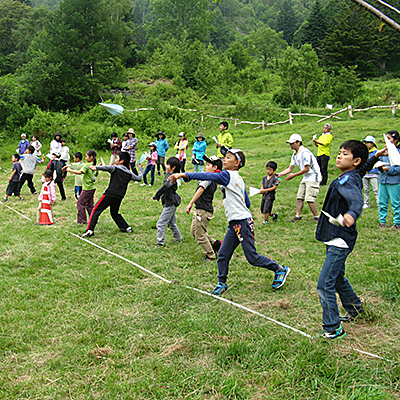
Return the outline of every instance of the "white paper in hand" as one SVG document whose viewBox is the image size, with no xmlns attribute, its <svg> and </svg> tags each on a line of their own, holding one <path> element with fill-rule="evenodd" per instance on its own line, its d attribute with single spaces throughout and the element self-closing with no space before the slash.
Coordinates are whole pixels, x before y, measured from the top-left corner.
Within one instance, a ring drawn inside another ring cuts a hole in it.
<svg viewBox="0 0 400 400">
<path fill-rule="evenodd" d="M 343 221 L 344 219 L 342 215 L 340 213 L 336 218 L 332 216 L 328 213 L 323 210 L 322 209 L 322 213 L 327 216 L 330 223 L 336 226 L 340 226 L 344 227 Z"/>
<path fill-rule="evenodd" d="M 217 144 L 218 142 L 218 141 L 216 137 L 214 136 L 212 138 Z"/>
<path fill-rule="evenodd" d="M 103 158 L 101 156 L 101 164 L 99 165 L 106 165 Z"/>
<path fill-rule="evenodd" d="M 385 140 L 389 158 L 390 164 L 390 166 L 399 166 L 400 164 L 400 154 L 397 149 L 395 145 L 389 141 L 388 137 L 385 134 L 384 136 Z"/>
<path fill-rule="evenodd" d="M 249 193 L 250 191 L 249 196 L 251 197 L 255 195 L 260 193 L 260 189 L 253 187 L 249 187 Z"/>
</svg>

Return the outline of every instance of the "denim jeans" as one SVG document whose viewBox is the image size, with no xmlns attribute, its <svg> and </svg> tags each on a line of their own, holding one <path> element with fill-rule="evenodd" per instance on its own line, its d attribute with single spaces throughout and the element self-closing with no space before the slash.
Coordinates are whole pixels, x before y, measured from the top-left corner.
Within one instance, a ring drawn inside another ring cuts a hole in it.
<svg viewBox="0 0 400 400">
<path fill-rule="evenodd" d="M 228 227 L 227 231 L 218 254 L 218 279 L 220 283 L 225 283 L 227 279 L 229 267 L 229 263 L 235 250 L 240 243 L 241 245 L 245 256 L 247 260 L 251 265 L 269 269 L 269 270 L 276 271 L 280 269 L 280 265 L 276 261 L 272 260 L 267 257 L 257 253 L 255 246 L 254 231 L 254 224 L 252 218 L 249 219 L 230 221 Z"/>
<path fill-rule="evenodd" d="M 152 185 L 154 184 L 155 170 L 155 165 L 147 165 L 144 172 L 143 176 L 143 180 L 146 185 L 148 184 L 147 179 L 147 175 L 150 171 L 151 173 L 151 180 L 150 184 Z"/>
<path fill-rule="evenodd" d="M 326 245 L 326 258 L 321 270 L 317 286 L 317 291 L 319 295 L 321 305 L 323 309 L 323 329 L 327 332 L 332 332 L 340 326 L 340 319 L 336 296 L 336 292 L 338 293 L 344 309 L 351 315 L 355 315 L 362 310 L 362 302 L 354 291 L 351 285 L 345 276 L 345 261 L 352 250 Z"/>
</svg>

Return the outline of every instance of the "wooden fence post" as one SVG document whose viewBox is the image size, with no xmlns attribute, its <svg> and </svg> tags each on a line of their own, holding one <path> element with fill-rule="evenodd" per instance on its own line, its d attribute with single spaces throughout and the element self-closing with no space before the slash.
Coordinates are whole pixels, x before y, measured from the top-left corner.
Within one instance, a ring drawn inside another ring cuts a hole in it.
<svg viewBox="0 0 400 400">
<path fill-rule="evenodd" d="M 348 107 L 349 115 L 352 119 L 353 117 L 352 105 L 349 105 Z"/>
<path fill-rule="evenodd" d="M 290 125 L 293 125 L 293 120 L 291 111 L 289 111 L 289 119 Z"/>
<path fill-rule="evenodd" d="M 392 100 L 392 113 L 394 117 L 396 113 L 396 107 L 395 100 Z"/>
<path fill-rule="evenodd" d="M 266 121 L 262 120 L 262 130 L 265 130 L 265 122 Z"/>
</svg>

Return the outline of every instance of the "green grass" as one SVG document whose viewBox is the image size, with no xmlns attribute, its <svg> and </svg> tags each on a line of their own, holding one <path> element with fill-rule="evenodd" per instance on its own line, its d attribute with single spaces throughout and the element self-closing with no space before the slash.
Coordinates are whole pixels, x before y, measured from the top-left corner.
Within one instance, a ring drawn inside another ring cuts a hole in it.
<svg viewBox="0 0 400 400">
<path fill-rule="evenodd" d="M 262 318 L 186 288 L 186 284 L 209 292 L 216 283 L 217 264 L 201 264 L 202 252 L 190 234 L 191 217 L 185 213 L 185 206 L 195 191 L 195 183 L 184 184 L 178 189 L 183 201 L 177 212 L 177 222 L 184 238 L 181 244 L 174 243 L 171 233 L 167 231 L 165 249 L 154 249 L 156 238 L 155 224 L 161 211 L 161 204 L 150 199 L 162 180 L 157 177 L 154 189 L 131 184 L 120 211 L 134 228 L 133 235 L 120 233 L 107 212 L 102 214 L 92 241 L 172 281 L 168 284 L 141 271 L 133 265 L 104 252 L 73 236 L 69 232 L 80 234 L 83 227 L 76 225 L 76 203 L 73 197 L 73 178 L 68 176 L 66 186 L 68 199 L 54 206 L 55 224 L 49 227 L 33 224 L 1 205 L 0 278 L 1 299 L 0 334 L 0 398 L 9 399 L 362 399 L 394 399 L 399 397 L 399 303 L 400 293 L 398 232 L 377 229 L 377 208 L 366 209 L 358 222 L 359 238 L 347 264 L 347 275 L 358 294 L 365 300 L 366 317 L 354 323 L 346 324 L 347 337 L 333 343 L 304 337 Z M 275 292 L 271 290 L 272 273 L 248 265 L 240 248 L 234 253 L 229 274 L 229 291 L 222 296 L 314 336 L 321 331 L 321 309 L 316 291 L 316 284 L 325 253 L 324 245 L 315 240 L 315 225 L 309 210 L 305 208 L 303 221 L 293 224 L 285 221 L 294 215 L 298 178 L 288 182 L 282 181 L 278 189 L 275 210 L 280 213 L 278 223 L 263 227 L 259 209 L 261 197 L 252 197 L 252 210 L 256 225 L 256 244 L 258 251 L 290 267 L 292 272 L 282 290 Z M 288 166 L 291 153 L 285 141 L 292 133 L 302 133 L 306 147 L 311 148 L 311 135 L 321 132 L 321 124 L 306 122 L 260 130 L 248 130 L 242 135 L 235 135 L 235 144 L 246 152 L 247 164 L 241 172 L 248 186 L 259 186 L 268 160 L 276 160 L 280 171 Z M 333 154 L 337 153 L 340 143 L 349 138 L 362 139 L 368 134 L 381 135 L 398 122 L 386 113 L 367 118 L 334 122 Z M 11 198 L 7 204 L 32 219 L 36 218 L 37 200 L 24 185 L 24 202 Z M 226 227 L 221 193 L 216 193 L 216 218 L 210 222 L 209 231 L 215 238 L 223 238 Z M 0 189 L 4 194 L 11 162 L 0 161 Z M 102 173 L 97 181 L 96 201 L 108 183 L 108 173 Z M 355 352 L 350 346 L 396 361 L 392 363 Z M 322 188 L 317 204 L 320 210 L 327 188 Z M 330 180 L 339 174 L 330 160 Z M 39 168 L 34 178 L 38 189 L 43 166 Z"/>
</svg>

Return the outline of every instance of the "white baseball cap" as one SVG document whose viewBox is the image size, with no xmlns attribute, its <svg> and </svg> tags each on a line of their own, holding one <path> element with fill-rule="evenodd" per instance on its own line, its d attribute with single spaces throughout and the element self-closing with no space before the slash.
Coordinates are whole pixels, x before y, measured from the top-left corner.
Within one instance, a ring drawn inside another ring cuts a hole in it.
<svg viewBox="0 0 400 400">
<path fill-rule="evenodd" d="M 363 142 L 368 142 L 376 144 L 376 140 L 374 136 L 370 135 L 368 135 L 364 140 L 363 138 Z"/>
<path fill-rule="evenodd" d="M 301 135 L 299 134 L 292 134 L 288 140 L 287 139 L 286 143 L 290 143 L 290 144 L 294 143 L 298 141 L 302 142 L 303 141 Z"/>
</svg>

